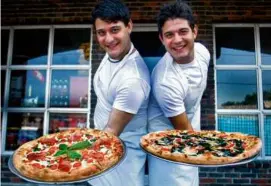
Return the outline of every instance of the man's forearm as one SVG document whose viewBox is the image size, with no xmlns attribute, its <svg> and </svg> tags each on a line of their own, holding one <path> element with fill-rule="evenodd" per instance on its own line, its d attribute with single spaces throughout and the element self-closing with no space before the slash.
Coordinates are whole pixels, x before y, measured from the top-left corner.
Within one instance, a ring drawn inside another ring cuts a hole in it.
<svg viewBox="0 0 271 186">
<path fill-rule="evenodd" d="M 112 133 L 117 136 L 119 136 L 122 132 L 126 126 L 131 120 L 134 115 L 126 112 L 115 109 L 114 108 L 111 112 L 107 125 L 104 130 Z"/>
<path fill-rule="evenodd" d="M 192 126 L 190 122 L 187 117 L 186 113 L 181 113 L 183 114 L 177 115 L 179 116 L 169 117 L 169 119 L 173 125 L 175 129 L 184 130 L 193 130 Z"/>
</svg>

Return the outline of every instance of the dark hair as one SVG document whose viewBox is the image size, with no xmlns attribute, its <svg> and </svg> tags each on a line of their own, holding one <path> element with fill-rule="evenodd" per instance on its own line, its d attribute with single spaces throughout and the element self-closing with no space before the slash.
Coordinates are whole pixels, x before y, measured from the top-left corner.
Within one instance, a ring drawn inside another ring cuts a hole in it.
<svg viewBox="0 0 271 186">
<path fill-rule="evenodd" d="M 92 19 L 94 26 L 95 24 L 95 20 L 98 18 L 108 22 L 112 22 L 121 21 L 127 26 L 130 20 L 130 16 L 129 11 L 126 5 L 124 4 L 119 0 L 104 0 L 97 4 L 92 12 Z"/>
<path fill-rule="evenodd" d="M 192 10 L 190 7 L 190 6 L 183 2 L 178 2 L 180 1 L 165 5 L 161 8 L 159 13 L 157 17 L 157 21 L 159 34 L 162 34 L 162 28 L 166 21 L 170 19 L 182 18 L 183 19 L 187 20 L 189 25 L 190 25 L 191 29 L 194 29 L 195 23 L 195 19 L 194 19 Z"/>
</svg>

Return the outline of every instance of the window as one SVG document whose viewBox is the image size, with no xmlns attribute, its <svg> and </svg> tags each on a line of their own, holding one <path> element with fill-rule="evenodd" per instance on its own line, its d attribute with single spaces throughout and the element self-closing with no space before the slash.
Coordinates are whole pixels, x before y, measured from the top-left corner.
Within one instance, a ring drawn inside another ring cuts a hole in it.
<svg viewBox="0 0 271 186">
<path fill-rule="evenodd" d="M 131 39 L 135 47 L 139 52 L 143 58 L 151 73 L 153 69 L 162 56 L 165 54 L 165 49 L 159 39 L 158 33 L 156 25 L 147 25 L 149 26 L 143 25 L 135 25 L 135 26 L 131 35 Z"/>
<path fill-rule="evenodd" d="M 261 137 L 264 144 L 262 151 L 262 158 L 271 158 L 271 140 L 270 136 L 271 130 L 271 71 L 271 41 L 269 37 L 271 30 L 271 25 L 258 25 L 254 24 L 240 25 L 233 25 L 222 24 L 218 25 L 214 25 L 214 57 L 215 79 L 216 101 L 216 128 L 219 130 L 231 132 L 241 132 Z"/>
<path fill-rule="evenodd" d="M 49 133 L 66 129 L 70 127 L 91 127 L 89 121 L 90 102 L 89 101 L 91 71 L 90 54 L 91 36 L 92 28 L 88 25 L 67 25 L 63 26 L 34 26 L 30 27 L 22 26 L 2 28 L 1 39 L 1 109 L 1 122 L 2 136 L 5 136 L 2 141 L 2 150 L 3 154 L 9 154 L 20 145 L 28 141 Z"/>
</svg>

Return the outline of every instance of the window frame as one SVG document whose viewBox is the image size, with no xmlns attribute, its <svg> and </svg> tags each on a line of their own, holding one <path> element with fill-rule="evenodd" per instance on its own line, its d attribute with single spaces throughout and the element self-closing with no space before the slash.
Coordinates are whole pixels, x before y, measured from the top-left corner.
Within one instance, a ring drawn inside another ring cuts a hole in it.
<svg viewBox="0 0 271 186">
<path fill-rule="evenodd" d="M 1 66 L 1 70 L 6 71 L 5 88 L 4 92 L 3 107 L 1 107 L 2 111 L 2 116 L 1 120 L 2 124 L 2 133 L 3 139 L 1 143 L 2 147 L 1 151 L 1 155 L 10 155 L 15 151 L 9 151 L 5 149 L 6 144 L 7 126 L 8 113 L 16 112 L 17 113 L 29 112 L 32 113 L 43 113 L 43 135 L 48 134 L 49 128 L 50 113 L 81 113 L 86 114 L 87 123 L 87 127 L 91 126 L 90 125 L 91 99 L 92 62 L 93 31 L 93 25 L 89 24 L 82 24 L 78 25 L 42 25 L 34 26 L 30 25 L 26 26 L 5 26 L 0 29 L 3 30 L 9 30 L 9 43 L 7 55 L 7 65 Z M 86 108 L 58 108 L 49 106 L 51 91 L 50 87 L 53 70 L 84 70 L 88 71 L 88 107 Z M 45 106 L 42 108 L 8 107 L 9 92 L 10 87 L 11 73 L 12 70 L 34 70 L 46 70 L 46 80 L 45 95 Z M 90 28 L 90 48 L 89 61 L 88 65 L 52 65 L 54 35 L 55 29 L 64 29 L 69 27 L 69 29 L 76 28 Z M 14 34 L 15 30 L 22 30 L 25 29 L 49 29 L 48 50 L 48 57 L 46 65 L 12 65 L 12 55 L 14 40 Z"/>
<path fill-rule="evenodd" d="M 257 159 L 264 160 L 271 160 L 271 156 L 265 156 L 265 145 L 264 116 L 271 115 L 271 110 L 264 109 L 263 102 L 263 98 L 262 75 L 262 70 L 271 70 L 271 65 L 261 65 L 261 58 L 260 35 L 260 28 L 265 27 L 271 27 L 271 24 L 230 24 L 224 23 L 226 24 L 213 24 L 213 55 L 214 73 L 215 107 L 215 129 L 218 130 L 218 115 L 221 114 L 235 115 L 244 114 L 250 114 L 257 115 L 259 121 L 258 126 L 259 124 L 259 136 L 263 142 L 263 146 L 260 155 Z M 217 89 L 217 70 L 255 70 L 257 77 L 257 89 L 258 109 L 251 109 L 247 110 L 241 109 L 218 109 L 218 105 L 217 100 L 218 100 Z M 216 41 L 215 37 L 216 35 L 215 31 L 217 27 L 233 28 L 237 27 L 242 28 L 248 27 L 253 28 L 254 32 L 255 50 L 256 60 L 256 65 L 216 65 Z"/>
</svg>

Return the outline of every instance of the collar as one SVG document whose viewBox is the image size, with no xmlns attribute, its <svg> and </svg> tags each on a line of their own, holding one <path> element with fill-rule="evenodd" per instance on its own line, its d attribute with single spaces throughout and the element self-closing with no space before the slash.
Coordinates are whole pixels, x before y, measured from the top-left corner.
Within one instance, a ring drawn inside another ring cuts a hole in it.
<svg viewBox="0 0 271 186">
<path fill-rule="evenodd" d="M 108 61 L 112 63 L 118 63 L 122 61 L 126 56 L 128 56 L 133 52 L 134 48 L 133 43 L 131 43 L 131 46 L 129 51 L 122 59 L 118 60 L 113 59 L 109 57 L 109 54 L 108 57 Z"/>
</svg>

